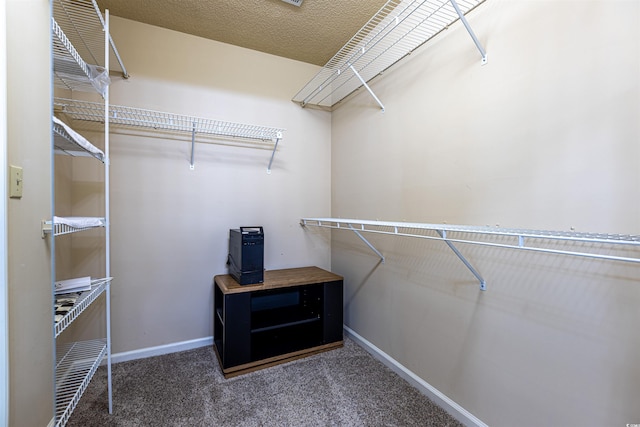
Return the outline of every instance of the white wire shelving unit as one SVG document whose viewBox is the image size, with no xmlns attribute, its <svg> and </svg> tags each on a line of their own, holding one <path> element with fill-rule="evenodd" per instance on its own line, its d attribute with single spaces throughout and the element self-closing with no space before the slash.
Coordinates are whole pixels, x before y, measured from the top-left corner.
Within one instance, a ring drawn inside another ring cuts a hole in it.
<svg viewBox="0 0 640 427">
<path fill-rule="evenodd" d="M 56 345 L 55 378 L 55 427 L 61 427 L 66 424 L 99 365 L 106 359 L 108 396 L 108 412 L 112 413 L 111 338 L 110 319 L 110 288 L 112 280 L 110 272 L 109 163 L 109 117 L 105 114 L 101 122 L 104 127 L 104 149 L 100 150 L 64 123 L 55 118 L 52 123 L 52 149 L 55 154 L 92 157 L 101 162 L 104 169 L 104 217 L 98 218 L 88 217 L 54 218 L 42 222 L 43 237 L 49 236 L 54 237 L 104 226 L 105 278 L 92 280 L 90 290 L 82 293 L 67 314 L 52 325 L 52 331 Z M 73 91 L 87 91 L 99 94 L 104 102 L 102 111 L 108 111 L 109 99 L 109 67 L 111 53 L 116 59 L 125 79 L 128 75 L 109 32 L 109 13 L 102 14 L 95 0 L 53 0 L 52 32 L 53 78 L 55 86 Z M 105 337 L 96 340 L 60 345 L 59 336 L 101 295 L 105 295 Z M 56 251 L 52 250 L 54 265 Z M 79 226 L 73 221 L 81 219 Z"/>
<path fill-rule="evenodd" d="M 504 228 L 495 227 L 379 221 L 335 218 L 302 218 L 300 222 L 303 227 L 316 227 L 352 231 L 385 262 L 385 256 L 361 234 L 368 233 L 444 241 L 478 280 L 482 290 L 486 290 L 486 281 L 467 259 L 462 254 L 455 245 L 456 243 L 488 246 L 499 248 L 517 249 L 551 254 L 575 256 L 622 262 L 640 263 L 640 235 L 607 234 L 570 231 L 553 231 Z M 615 248 L 626 251 L 624 256 L 598 252 L 598 248 L 608 250 Z M 563 242 L 578 246 L 571 249 L 562 248 Z"/>
<path fill-rule="evenodd" d="M 195 153 L 195 143 L 198 135 L 206 135 L 217 137 L 250 141 L 267 144 L 273 148 L 267 171 L 270 172 L 276 149 L 285 129 L 265 126 L 230 122 L 145 109 L 116 105 L 109 105 L 109 121 L 112 126 L 127 128 L 141 128 L 151 130 L 180 133 L 191 135 L 191 150 L 190 167 L 194 169 Z M 53 103 L 61 112 L 73 120 L 100 123 L 104 121 L 105 113 L 104 104 L 71 99 L 56 98 Z"/>
<path fill-rule="evenodd" d="M 480 52 L 482 65 L 487 62 L 487 54 L 466 19 L 465 14 L 486 0 L 389 0 L 322 68 L 292 99 L 303 107 L 312 106 L 330 109 L 364 86 L 384 112 L 384 106 L 368 85 L 371 80 L 460 19 Z"/>
</svg>

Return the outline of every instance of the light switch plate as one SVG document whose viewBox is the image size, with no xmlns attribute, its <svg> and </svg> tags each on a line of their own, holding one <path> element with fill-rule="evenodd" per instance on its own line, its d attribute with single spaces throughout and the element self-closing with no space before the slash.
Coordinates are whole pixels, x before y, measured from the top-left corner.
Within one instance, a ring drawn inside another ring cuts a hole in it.
<svg viewBox="0 0 640 427">
<path fill-rule="evenodd" d="M 10 165 L 10 198 L 21 198 L 23 191 L 23 170 L 21 167 Z"/>
</svg>

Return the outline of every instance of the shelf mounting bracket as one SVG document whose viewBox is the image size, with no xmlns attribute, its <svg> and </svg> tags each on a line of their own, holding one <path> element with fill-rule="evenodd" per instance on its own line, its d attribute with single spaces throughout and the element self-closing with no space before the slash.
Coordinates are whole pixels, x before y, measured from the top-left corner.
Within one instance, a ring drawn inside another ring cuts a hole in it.
<svg viewBox="0 0 640 427">
<path fill-rule="evenodd" d="M 453 243 L 446 238 L 446 230 L 436 230 L 442 239 L 449 247 L 458 257 L 465 265 L 478 280 L 480 283 L 480 288 L 482 291 L 486 290 L 486 282 L 480 274 L 462 254 Z"/>
<path fill-rule="evenodd" d="M 374 252 L 381 258 L 381 262 L 385 264 L 385 259 L 384 255 L 380 252 L 363 236 L 362 235 L 352 224 L 348 223 L 348 227 Z"/>
<path fill-rule="evenodd" d="M 196 126 L 196 122 L 194 121 L 192 127 L 191 149 L 190 164 L 190 170 L 194 170 L 195 168 L 194 162 L 195 148 L 195 142 Z"/>
<path fill-rule="evenodd" d="M 41 223 L 41 236 L 43 239 L 46 238 L 47 234 L 53 233 L 53 229 L 52 222 L 47 220 L 42 220 Z"/>
<path fill-rule="evenodd" d="M 278 145 L 279 142 L 282 137 L 282 133 L 281 132 L 277 132 L 277 136 L 276 137 L 274 146 L 269 163 L 268 167 L 267 168 L 267 174 L 271 174 L 271 168 L 272 164 Z"/>
<path fill-rule="evenodd" d="M 382 112 L 386 111 L 384 106 L 366 82 L 353 66 L 352 64 L 348 64 L 350 68 L 355 75 L 356 76 L 371 95 L 380 107 Z"/>
<path fill-rule="evenodd" d="M 486 52 L 479 41 L 472 29 L 466 18 L 457 4 L 456 0 L 449 0 L 455 10 L 466 29 L 480 53 L 482 57 L 481 64 L 484 65 L 487 63 L 487 56 Z"/>
</svg>

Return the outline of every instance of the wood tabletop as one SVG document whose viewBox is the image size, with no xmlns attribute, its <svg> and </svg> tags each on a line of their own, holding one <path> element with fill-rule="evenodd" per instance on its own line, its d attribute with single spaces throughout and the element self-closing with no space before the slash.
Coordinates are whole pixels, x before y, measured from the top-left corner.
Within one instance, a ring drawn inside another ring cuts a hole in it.
<svg viewBox="0 0 640 427">
<path fill-rule="evenodd" d="M 276 270 L 266 270 L 264 273 L 264 283 L 245 285 L 241 285 L 229 274 L 215 276 L 214 280 L 224 294 L 248 292 L 311 284 L 338 281 L 343 280 L 343 277 L 315 266 L 305 267 Z"/>
</svg>

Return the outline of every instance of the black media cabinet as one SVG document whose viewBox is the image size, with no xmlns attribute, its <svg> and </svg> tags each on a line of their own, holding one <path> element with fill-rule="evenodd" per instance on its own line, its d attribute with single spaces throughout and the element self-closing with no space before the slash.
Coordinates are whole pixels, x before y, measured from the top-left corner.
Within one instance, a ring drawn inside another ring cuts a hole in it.
<svg viewBox="0 0 640 427">
<path fill-rule="evenodd" d="M 343 342 L 343 277 L 317 267 L 304 267 L 264 272 L 264 283 L 241 285 L 229 275 L 217 275 L 214 279 L 214 347 L 224 374 L 227 378 L 342 346 Z"/>
</svg>

